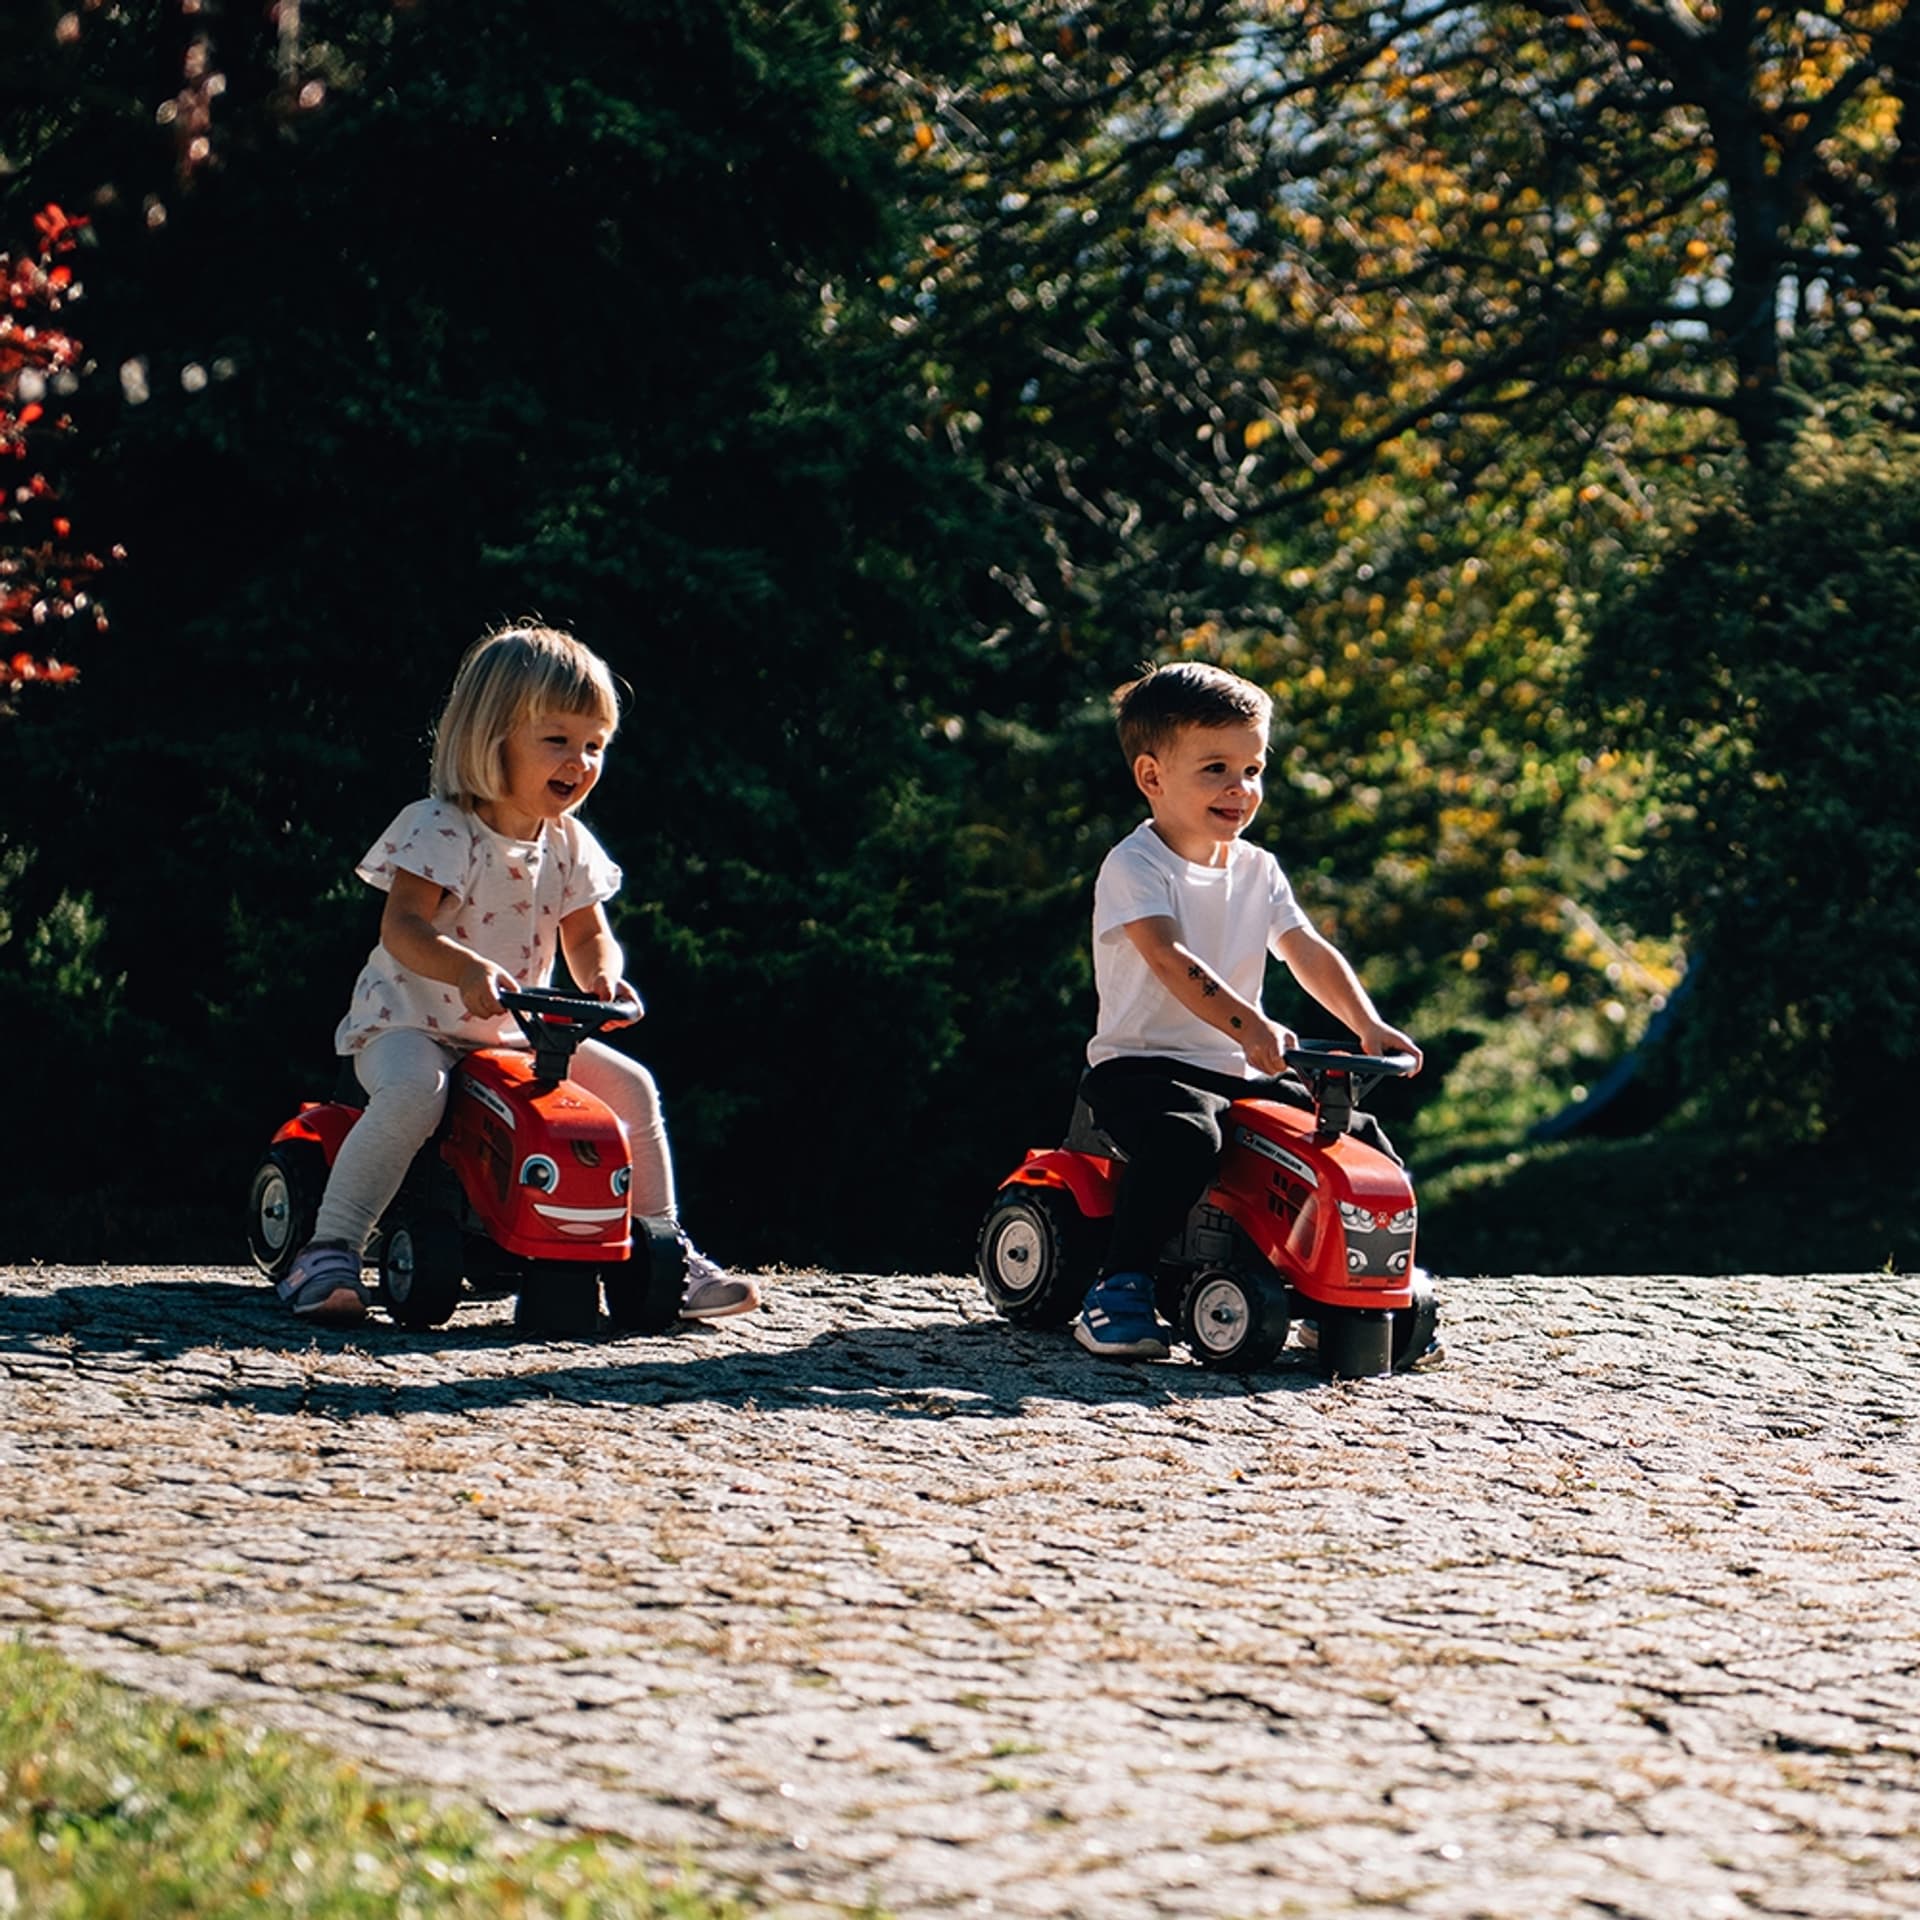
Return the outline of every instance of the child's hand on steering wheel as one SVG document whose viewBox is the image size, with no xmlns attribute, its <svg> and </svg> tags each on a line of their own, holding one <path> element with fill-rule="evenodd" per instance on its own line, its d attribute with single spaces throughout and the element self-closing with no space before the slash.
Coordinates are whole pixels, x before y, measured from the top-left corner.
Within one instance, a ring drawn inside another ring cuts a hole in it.
<svg viewBox="0 0 1920 1920">
<path fill-rule="evenodd" d="M 503 969 L 477 956 L 462 972 L 456 984 L 466 1011 L 476 1017 L 493 1019 L 505 1011 L 500 994 L 517 990 L 518 982 Z"/>
<path fill-rule="evenodd" d="M 629 981 L 603 974 L 595 977 L 585 988 L 589 996 L 600 1001 L 630 1003 L 635 1010 L 629 1017 L 605 1023 L 604 1032 L 635 1024 L 644 1015 L 644 1006 L 637 991 Z"/>
</svg>

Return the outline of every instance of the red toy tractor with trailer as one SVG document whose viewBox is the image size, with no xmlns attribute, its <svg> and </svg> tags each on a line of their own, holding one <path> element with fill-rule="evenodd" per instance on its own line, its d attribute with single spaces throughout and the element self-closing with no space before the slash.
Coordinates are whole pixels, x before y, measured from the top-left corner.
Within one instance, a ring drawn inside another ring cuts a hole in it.
<svg viewBox="0 0 1920 1920">
<path fill-rule="evenodd" d="M 442 1125 L 418 1155 L 378 1227 L 369 1255 L 378 1261 L 378 1300 L 398 1325 L 417 1330 L 445 1324 L 465 1298 L 517 1295 L 516 1324 L 527 1331 L 580 1337 L 598 1329 L 602 1287 L 615 1332 L 664 1331 L 677 1317 L 684 1284 L 684 1249 L 674 1222 L 631 1215 L 631 1164 L 625 1131 L 613 1112 L 567 1076 L 580 1041 L 640 1016 L 637 1002 L 605 1002 L 547 987 L 502 994 L 532 1047 L 489 1047 L 465 1054 L 453 1073 Z M 279 1280 L 310 1237 L 329 1167 L 363 1108 L 355 1081 L 344 1099 L 306 1103 L 277 1131 L 252 1180 L 247 1233 L 254 1263 L 270 1279 Z"/>
<path fill-rule="evenodd" d="M 1311 1111 L 1251 1092 L 1223 1117 L 1224 1144 L 1213 1185 L 1163 1252 L 1155 1283 L 1157 1308 L 1201 1365 L 1234 1372 L 1255 1372 L 1276 1360 L 1296 1319 L 1315 1323 L 1319 1364 L 1338 1377 L 1359 1377 L 1409 1369 L 1437 1359 L 1438 1302 L 1432 1279 L 1414 1263 L 1417 1209 L 1405 1168 L 1349 1133 L 1354 1105 L 1378 1079 L 1410 1073 L 1410 1055 L 1365 1055 L 1334 1043 L 1300 1041 L 1287 1058 L 1313 1097 Z M 978 1240 L 978 1272 L 989 1299 L 1001 1316 L 1024 1327 L 1062 1327 L 1072 1320 L 1097 1270 L 1123 1156 L 1079 1101 L 1063 1147 L 1030 1150 L 990 1203 Z"/>
</svg>

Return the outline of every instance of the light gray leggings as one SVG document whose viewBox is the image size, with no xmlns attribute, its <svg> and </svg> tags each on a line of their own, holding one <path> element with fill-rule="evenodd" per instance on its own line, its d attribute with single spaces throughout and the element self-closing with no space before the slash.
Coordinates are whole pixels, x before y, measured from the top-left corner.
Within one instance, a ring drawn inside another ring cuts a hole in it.
<svg viewBox="0 0 1920 1920">
<path fill-rule="evenodd" d="M 417 1153 L 439 1123 L 459 1052 L 423 1032 L 398 1029 L 379 1035 L 354 1057 L 357 1076 L 369 1096 L 365 1112 L 347 1135 L 333 1164 L 312 1237 L 362 1251 Z M 587 1040 L 574 1055 L 570 1077 L 614 1112 L 626 1129 L 633 1162 L 632 1205 L 635 1214 L 671 1218 L 676 1214 L 672 1167 L 656 1084 L 645 1068 L 601 1043 Z"/>
</svg>

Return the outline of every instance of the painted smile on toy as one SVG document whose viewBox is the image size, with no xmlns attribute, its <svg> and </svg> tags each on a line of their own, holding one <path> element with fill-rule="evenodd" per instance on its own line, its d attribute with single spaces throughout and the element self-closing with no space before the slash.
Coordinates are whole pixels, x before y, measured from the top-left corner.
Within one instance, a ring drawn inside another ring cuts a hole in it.
<svg viewBox="0 0 1920 1920">
<path fill-rule="evenodd" d="M 595 1236 L 607 1224 L 624 1220 L 629 1216 L 626 1207 L 604 1208 L 565 1207 L 536 1202 L 533 1210 L 544 1218 L 550 1220 L 561 1232 L 583 1236 Z"/>
</svg>

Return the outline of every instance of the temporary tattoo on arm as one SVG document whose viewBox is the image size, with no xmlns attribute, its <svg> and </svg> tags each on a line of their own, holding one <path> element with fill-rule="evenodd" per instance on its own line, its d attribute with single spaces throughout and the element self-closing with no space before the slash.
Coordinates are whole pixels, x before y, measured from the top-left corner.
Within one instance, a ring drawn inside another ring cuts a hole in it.
<svg viewBox="0 0 1920 1920">
<path fill-rule="evenodd" d="M 1188 977 L 1201 982 L 1201 990 L 1204 997 L 1214 997 L 1219 991 L 1218 983 L 1211 978 L 1198 963 L 1189 966 Z"/>
<path fill-rule="evenodd" d="M 1243 1024 L 1242 1019 L 1238 1016 L 1230 1016 L 1230 1024 L 1235 1030 L 1239 1030 Z"/>
</svg>

